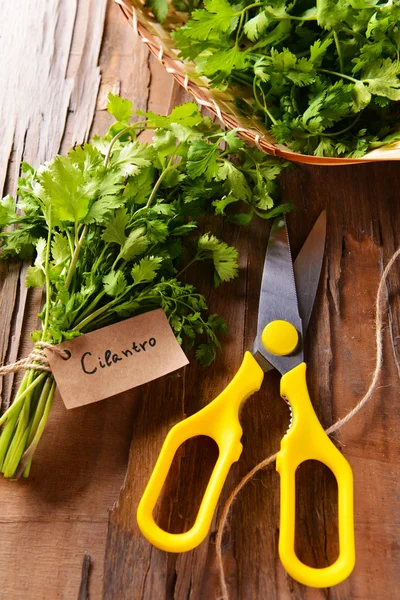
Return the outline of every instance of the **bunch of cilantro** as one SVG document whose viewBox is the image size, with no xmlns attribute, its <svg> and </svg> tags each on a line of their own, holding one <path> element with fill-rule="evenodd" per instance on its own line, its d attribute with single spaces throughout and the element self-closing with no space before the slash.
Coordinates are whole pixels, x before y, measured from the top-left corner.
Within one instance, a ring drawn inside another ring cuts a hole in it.
<svg viewBox="0 0 400 600">
<path fill-rule="evenodd" d="M 230 90 L 235 94 L 237 104 L 244 114 L 257 118 L 272 134 L 279 143 L 284 143 L 297 152 L 319 156 L 359 158 L 371 149 L 400 139 L 400 134 L 396 133 L 400 120 L 399 102 L 400 98 L 400 2 L 396 0 L 268 0 L 264 1 L 204 0 L 204 8 L 196 8 L 202 3 L 173 0 L 176 10 L 189 12 L 190 17 L 185 26 L 177 28 L 173 35 L 181 56 L 196 63 L 198 73 L 209 78 L 211 86 Z M 160 21 L 166 18 L 168 7 L 167 0 L 147 0 Z"/>
<path fill-rule="evenodd" d="M 208 233 L 184 243 L 186 238 L 198 228 L 197 220 L 209 210 L 223 216 L 229 204 L 240 206 L 243 210 L 231 211 L 229 219 L 237 224 L 247 224 L 255 213 L 266 219 L 288 209 L 287 204 L 273 207 L 276 188 L 275 178 L 286 164 L 245 146 L 234 132 L 225 132 L 208 118 L 201 115 L 196 105 L 189 103 L 175 108 L 169 116 L 137 112 L 145 119 L 132 124 L 132 103 L 110 94 L 108 110 L 117 119 L 104 137 L 94 137 L 91 143 L 72 149 L 67 156 L 58 156 L 36 170 L 24 162 L 17 192 L 18 203 L 8 195 L 0 203 L 0 244 L 3 257 L 17 257 L 35 260 L 27 271 L 26 286 L 45 288 L 45 303 L 40 317 L 42 328 L 32 333 L 32 340 L 56 344 L 146 311 L 162 307 L 179 342 L 189 347 L 197 343 L 196 357 L 204 365 L 211 363 L 220 345 L 218 337 L 227 328 L 222 318 L 208 314 L 205 299 L 192 285 L 181 279 L 181 274 L 197 261 L 209 260 L 213 264 L 215 285 L 231 280 L 238 274 L 237 251 Z M 29 474 L 32 457 L 43 432 L 54 397 L 55 384 L 51 373 L 30 367 L 26 372 L 12 404 L 0 418 L 0 469 L 6 478 Z M 151 144 L 137 141 L 135 131 L 155 130 Z"/>
</svg>

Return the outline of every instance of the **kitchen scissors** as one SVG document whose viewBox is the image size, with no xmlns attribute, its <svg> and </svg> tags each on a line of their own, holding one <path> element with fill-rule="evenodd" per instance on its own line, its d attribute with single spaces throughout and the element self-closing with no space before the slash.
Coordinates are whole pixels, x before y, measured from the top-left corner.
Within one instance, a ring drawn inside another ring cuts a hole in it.
<svg viewBox="0 0 400 600">
<path fill-rule="evenodd" d="M 318 219 L 293 265 L 285 219 L 276 218 L 271 229 L 264 265 L 259 304 L 257 333 L 252 352 L 246 351 L 238 372 L 225 389 L 208 406 L 174 426 L 167 435 L 154 469 L 138 507 L 137 520 L 143 535 L 156 547 L 169 552 L 185 552 L 198 546 L 207 536 L 222 489 L 232 464 L 238 460 L 242 451 L 242 430 L 239 419 L 240 408 L 248 397 L 260 389 L 265 373 L 274 367 L 281 373 L 280 392 L 288 404 L 291 412 L 290 426 L 283 438 L 276 460 L 276 468 L 280 475 L 280 509 L 279 554 L 284 568 L 295 580 L 312 587 L 328 587 L 343 581 L 352 571 L 355 561 L 353 506 L 353 477 L 350 465 L 325 432 L 316 415 L 310 400 L 306 380 L 306 365 L 303 359 L 303 338 L 309 322 L 321 272 L 326 236 L 326 215 L 324 210 Z M 326 465 L 334 473 L 338 488 L 338 506 L 339 556 L 332 565 L 322 568 L 313 568 L 301 562 L 295 552 L 295 477 L 297 467 L 306 460 L 316 460 Z M 165 532 L 155 522 L 153 512 L 177 449 L 187 440 L 200 435 L 210 436 L 218 445 L 219 455 L 202 500 L 195 523 L 190 530 L 180 534 Z"/>
</svg>

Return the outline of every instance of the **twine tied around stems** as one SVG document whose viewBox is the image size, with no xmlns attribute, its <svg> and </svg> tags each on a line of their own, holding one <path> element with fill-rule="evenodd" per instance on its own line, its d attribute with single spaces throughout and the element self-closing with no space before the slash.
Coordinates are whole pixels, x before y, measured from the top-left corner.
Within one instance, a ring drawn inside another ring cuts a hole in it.
<svg viewBox="0 0 400 600">
<path fill-rule="evenodd" d="M 0 377 L 4 376 L 11 373 L 15 373 L 22 370 L 33 369 L 40 371 L 52 372 L 45 351 L 47 349 L 57 354 L 65 360 L 69 358 L 70 356 L 69 352 L 47 342 L 41 341 L 35 342 L 35 344 L 31 352 L 28 356 L 17 361 L 6 365 L 0 366 Z"/>
<path fill-rule="evenodd" d="M 335 423 L 325 430 L 328 435 L 340 429 L 347 423 L 365 406 L 372 396 L 377 384 L 382 369 L 383 359 L 383 331 L 384 311 L 386 299 L 385 296 L 385 285 L 388 274 L 396 260 L 400 254 L 400 248 L 398 248 L 391 257 L 384 270 L 380 279 L 376 299 L 376 314 L 375 318 L 376 340 L 376 360 L 375 367 L 369 387 L 365 395 L 348 414 L 335 422 Z M 229 600 L 229 595 L 224 570 L 222 555 L 222 538 L 229 514 L 233 504 L 242 489 L 254 476 L 259 471 L 268 467 L 274 463 L 278 452 L 276 452 L 263 460 L 253 467 L 240 481 L 231 493 L 223 508 L 217 531 L 216 540 L 216 560 L 222 593 L 222 600 Z"/>
</svg>

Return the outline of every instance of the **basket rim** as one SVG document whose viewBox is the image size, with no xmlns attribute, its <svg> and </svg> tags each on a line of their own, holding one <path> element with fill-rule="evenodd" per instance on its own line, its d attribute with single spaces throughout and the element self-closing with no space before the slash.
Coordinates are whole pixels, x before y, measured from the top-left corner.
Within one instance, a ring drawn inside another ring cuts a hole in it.
<svg viewBox="0 0 400 600">
<path fill-rule="evenodd" d="M 131 26 L 149 50 L 162 65 L 188 93 L 190 93 L 198 104 L 209 109 L 228 129 L 236 129 L 240 137 L 246 141 L 256 146 L 260 151 L 295 162 L 320 166 L 333 166 L 358 165 L 373 162 L 383 162 L 400 160 L 400 143 L 385 146 L 371 151 L 361 158 L 318 157 L 294 152 L 285 146 L 276 142 L 270 134 L 249 117 L 239 115 L 228 109 L 228 105 L 224 98 L 224 92 L 210 90 L 207 85 L 207 78 L 196 75 L 194 82 L 194 65 L 188 61 L 184 61 L 178 57 L 178 50 L 172 49 L 166 44 L 165 39 L 171 40 L 170 35 L 161 24 L 156 21 L 150 21 L 144 11 L 144 4 L 138 7 L 135 0 L 114 0 Z M 156 30 L 156 35 L 148 29 L 149 24 Z M 254 128 L 245 125 L 246 121 L 254 125 Z"/>
</svg>

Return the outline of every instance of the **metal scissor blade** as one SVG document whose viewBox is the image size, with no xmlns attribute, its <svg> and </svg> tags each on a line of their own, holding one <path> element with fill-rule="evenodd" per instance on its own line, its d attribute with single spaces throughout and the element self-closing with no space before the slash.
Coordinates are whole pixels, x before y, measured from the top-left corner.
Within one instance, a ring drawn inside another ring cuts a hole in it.
<svg viewBox="0 0 400 600">
<path fill-rule="evenodd" d="M 303 326 L 303 336 L 306 333 L 313 307 L 320 277 L 322 267 L 326 238 L 326 212 L 324 209 L 321 213 L 308 236 L 294 263 L 294 273 L 296 285 L 299 310 Z"/>
<path fill-rule="evenodd" d="M 274 367 L 282 373 L 289 371 L 303 360 L 302 348 L 294 355 L 281 357 L 268 353 L 262 344 L 261 336 L 266 324 L 276 320 L 285 320 L 291 323 L 302 336 L 302 323 L 298 308 L 296 288 L 288 235 L 285 220 L 281 218 L 276 218 L 271 229 L 263 270 L 258 316 L 257 335 L 254 348 L 256 355 L 260 354 Z"/>
</svg>

